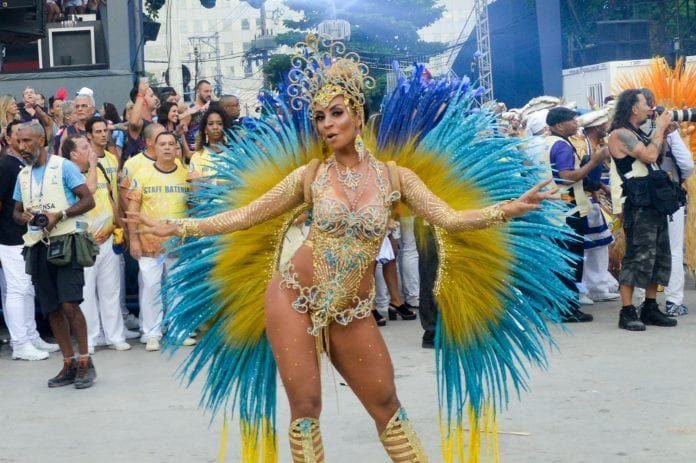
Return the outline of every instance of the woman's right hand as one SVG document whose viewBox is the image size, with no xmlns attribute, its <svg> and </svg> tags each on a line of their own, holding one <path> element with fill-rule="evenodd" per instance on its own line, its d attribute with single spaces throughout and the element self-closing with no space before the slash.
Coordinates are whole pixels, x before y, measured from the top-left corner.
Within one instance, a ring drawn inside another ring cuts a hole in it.
<svg viewBox="0 0 696 463">
<path fill-rule="evenodd" d="M 179 231 L 179 225 L 165 222 L 153 219 L 150 217 L 139 212 L 129 211 L 128 210 L 125 222 L 144 226 L 135 233 L 142 234 L 151 234 L 160 237 L 167 237 L 177 235 Z"/>
</svg>

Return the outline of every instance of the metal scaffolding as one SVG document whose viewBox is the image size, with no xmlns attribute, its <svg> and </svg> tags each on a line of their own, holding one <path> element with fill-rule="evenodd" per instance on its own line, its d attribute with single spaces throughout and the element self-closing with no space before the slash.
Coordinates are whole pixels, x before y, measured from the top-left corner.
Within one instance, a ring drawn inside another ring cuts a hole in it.
<svg viewBox="0 0 696 463">
<path fill-rule="evenodd" d="M 477 33 L 477 58 L 479 78 L 479 84 L 485 89 L 480 97 L 481 103 L 484 104 L 494 99 L 490 37 L 488 15 L 488 0 L 475 0 L 476 31 Z"/>
</svg>

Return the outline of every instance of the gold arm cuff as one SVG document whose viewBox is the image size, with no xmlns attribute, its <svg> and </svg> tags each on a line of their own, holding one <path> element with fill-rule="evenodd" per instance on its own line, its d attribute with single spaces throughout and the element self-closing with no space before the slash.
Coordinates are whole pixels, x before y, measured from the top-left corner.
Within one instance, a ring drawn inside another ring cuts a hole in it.
<svg viewBox="0 0 696 463">
<path fill-rule="evenodd" d="M 200 228 L 200 220 L 196 219 L 167 219 L 166 222 L 172 224 L 178 225 L 179 228 L 177 234 L 183 241 L 188 237 L 197 237 L 204 236 Z"/>
<path fill-rule="evenodd" d="M 515 200 L 511 199 L 509 200 L 503 201 L 491 206 L 487 207 L 482 210 L 482 219 L 486 225 L 486 226 L 490 226 L 498 224 L 507 222 L 509 219 L 503 210 L 502 206 L 511 202 Z"/>
</svg>

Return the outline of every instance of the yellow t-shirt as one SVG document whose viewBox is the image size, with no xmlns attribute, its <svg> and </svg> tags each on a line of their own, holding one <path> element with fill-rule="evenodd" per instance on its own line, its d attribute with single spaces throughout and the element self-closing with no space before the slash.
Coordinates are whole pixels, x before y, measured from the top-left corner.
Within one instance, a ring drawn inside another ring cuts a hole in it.
<svg viewBox="0 0 696 463">
<path fill-rule="evenodd" d="M 101 244 L 112 235 L 115 226 L 112 206 L 109 194 L 109 187 L 107 183 L 107 179 L 101 170 L 97 168 L 97 189 L 93 195 L 95 202 L 95 207 L 86 214 L 90 222 L 89 231 L 91 232 L 98 244 Z"/>
<path fill-rule="evenodd" d="M 147 155 L 144 151 L 136 155 L 131 157 L 125 162 L 120 175 L 119 186 L 127 191 L 131 189 L 131 186 L 134 176 L 141 167 L 146 166 L 151 166 L 154 164 L 155 160 Z M 177 167 L 184 169 L 179 159 L 175 159 Z"/>
<path fill-rule="evenodd" d="M 188 175 L 190 181 L 198 178 L 211 176 L 216 174 L 217 170 L 212 161 L 212 154 L 206 147 L 193 153 L 189 162 Z"/>
<path fill-rule="evenodd" d="M 179 163 L 173 172 L 164 172 L 157 168 L 154 164 L 141 166 L 133 176 L 131 187 L 128 194 L 128 201 L 140 202 L 140 212 L 154 219 L 179 218 L 186 218 L 188 214 L 187 202 L 190 189 L 187 179 L 187 172 Z M 156 256 L 163 252 L 162 245 L 170 238 L 161 238 L 148 234 L 141 234 L 140 239 L 143 255 Z"/>
<path fill-rule="evenodd" d="M 119 171 L 118 173 L 119 163 L 117 157 L 113 154 L 106 150 L 104 152 L 104 156 L 99 158 L 98 161 L 103 167 L 107 174 L 107 177 L 110 183 L 115 202 L 118 204 L 118 193 Z"/>
<path fill-rule="evenodd" d="M 135 174 L 141 167 L 154 164 L 155 160 L 151 158 L 143 152 L 141 152 L 127 159 L 123 166 L 120 176 L 119 182 L 119 186 L 127 191 L 130 190 L 133 178 Z"/>
</svg>

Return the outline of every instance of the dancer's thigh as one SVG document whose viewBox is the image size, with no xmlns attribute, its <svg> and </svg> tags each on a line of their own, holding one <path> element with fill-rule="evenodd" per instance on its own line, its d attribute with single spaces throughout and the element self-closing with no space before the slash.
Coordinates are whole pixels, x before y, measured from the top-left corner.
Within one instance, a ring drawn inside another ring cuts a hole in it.
<svg viewBox="0 0 696 463">
<path fill-rule="evenodd" d="M 330 353 L 332 362 L 376 422 L 380 431 L 386 424 L 399 406 L 394 381 L 394 368 L 386 344 L 379 330 L 372 317 L 356 320 L 345 326 L 333 323 L 330 332 Z"/>
<path fill-rule="evenodd" d="M 294 291 L 280 287 L 281 279 L 277 275 L 270 281 L 265 300 L 265 311 L 267 335 L 278 367 L 279 373 L 289 399 L 292 412 L 303 413 L 296 417 L 314 415 L 313 410 L 320 408 L 321 394 L 320 375 L 316 349 L 316 339 L 308 333 L 311 322 L 308 314 L 295 311 L 292 307 L 292 303 L 297 296 Z"/>
</svg>

